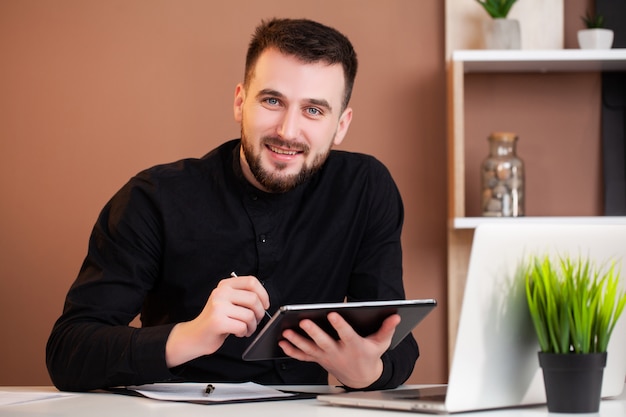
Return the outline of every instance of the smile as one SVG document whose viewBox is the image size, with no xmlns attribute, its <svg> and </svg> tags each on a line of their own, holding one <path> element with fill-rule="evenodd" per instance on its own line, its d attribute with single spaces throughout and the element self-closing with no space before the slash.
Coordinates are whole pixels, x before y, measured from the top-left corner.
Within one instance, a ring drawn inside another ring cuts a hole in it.
<svg viewBox="0 0 626 417">
<path fill-rule="evenodd" d="M 301 152 L 302 151 L 293 150 L 289 150 L 278 148 L 268 145 L 268 149 L 277 154 L 290 156 L 294 156 Z"/>
</svg>

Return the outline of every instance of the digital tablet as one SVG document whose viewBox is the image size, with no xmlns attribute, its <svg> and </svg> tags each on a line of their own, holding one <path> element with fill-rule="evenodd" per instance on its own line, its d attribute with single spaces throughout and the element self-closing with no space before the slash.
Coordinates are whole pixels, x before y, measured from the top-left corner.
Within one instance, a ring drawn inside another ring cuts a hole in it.
<svg viewBox="0 0 626 417">
<path fill-rule="evenodd" d="M 393 349 L 437 305 L 434 299 L 404 300 L 361 302 L 287 305 L 279 308 L 269 321 L 256 336 L 244 352 L 242 358 L 249 361 L 258 360 L 288 358 L 278 345 L 278 341 L 283 340 L 282 334 L 285 329 L 292 329 L 306 336 L 304 332 L 299 328 L 298 323 L 304 319 L 311 319 L 322 329 L 337 340 L 338 335 L 328 321 L 326 316 L 331 312 L 337 312 L 353 327 L 358 334 L 364 337 L 376 332 L 380 327 L 385 318 L 396 313 L 401 316 L 401 321 L 396 329 L 389 349 Z"/>
</svg>

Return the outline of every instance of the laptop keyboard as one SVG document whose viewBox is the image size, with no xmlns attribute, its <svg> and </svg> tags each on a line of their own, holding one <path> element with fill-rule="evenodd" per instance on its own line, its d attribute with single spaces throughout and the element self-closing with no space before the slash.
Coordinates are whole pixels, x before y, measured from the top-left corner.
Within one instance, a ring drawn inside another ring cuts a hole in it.
<svg viewBox="0 0 626 417">
<path fill-rule="evenodd" d="M 401 390 L 396 392 L 393 396 L 395 399 L 406 400 L 417 400 L 436 401 L 441 402 L 445 401 L 446 395 L 445 388 L 437 387 L 436 388 L 414 389 Z M 393 393 L 393 390 L 388 392 Z"/>
<path fill-rule="evenodd" d="M 407 395 L 397 396 L 393 398 L 404 400 L 421 400 L 434 401 L 438 401 L 442 402 L 445 401 L 446 396 L 445 394 L 441 394 L 423 395 L 418 394 L 416 395 Z"/>
</svg>

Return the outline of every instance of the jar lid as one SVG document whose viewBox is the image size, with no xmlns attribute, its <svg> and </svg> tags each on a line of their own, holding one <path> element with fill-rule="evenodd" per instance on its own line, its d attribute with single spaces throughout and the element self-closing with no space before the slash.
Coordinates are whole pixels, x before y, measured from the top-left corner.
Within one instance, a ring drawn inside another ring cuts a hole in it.
<svg viewBox="0 0 626 417">
<path fill-rule="evenodd" d="M 491 133 L 488 139 L 490 140 L 494 140 L 508 142 L 513 142 L 517 140 L 518 138 L 516 134 L 512 132 L 498 131 Z"/>
</svg>

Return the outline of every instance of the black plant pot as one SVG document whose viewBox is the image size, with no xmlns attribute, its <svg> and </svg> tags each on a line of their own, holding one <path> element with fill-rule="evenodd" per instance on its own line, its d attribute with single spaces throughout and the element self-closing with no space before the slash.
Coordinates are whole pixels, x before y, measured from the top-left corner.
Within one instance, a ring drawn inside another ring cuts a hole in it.
<svg viewBox="0 0 626 417">
<path fill-rule="evenodd" d="M 564 413 L 591 413 L 598 412 L 601 398 L 602 381 L 608 353 L 572 354 L 559 354 L 539 352 L 539 362 L 543 373 L 547 404 L 549 412 Z"/>
</svg>

